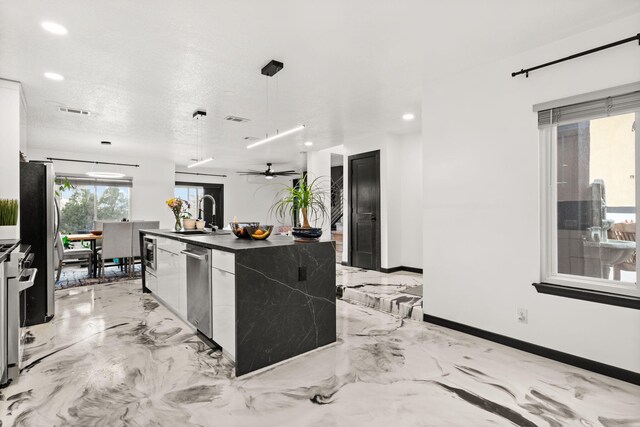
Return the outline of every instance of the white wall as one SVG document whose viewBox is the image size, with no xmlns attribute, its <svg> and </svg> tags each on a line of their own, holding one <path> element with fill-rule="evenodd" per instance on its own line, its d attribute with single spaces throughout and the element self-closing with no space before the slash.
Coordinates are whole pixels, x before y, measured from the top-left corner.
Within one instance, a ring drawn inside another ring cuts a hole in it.
<svg viewBox="0 0 640 427">
<path fill-rule="evenodd" d="M 331 158 L 332 148 L 323 150 L 308 152 L 307 157 L 307 171 L 308 177 L 311 183 L 314 179 L 318 179 L 318 184 L 327 191 L 327 193 L 324 198 L 324 203 L 328 210 L 330 216 L 331 204 L 330 194 L 331 172 Z M 331 221 L 330 218 L 322 224 L 323 232 L 321 240 L 332 240 L 331 231 Z M 312 222 L 311 227 L 320 226 L 320 224 L 313 224 Z"/>
<path fill-rule="evenodd" d="M 26 135 L 25 131 L 26 123 L 24 99 L 20 83 L 0 79 L 0 184 L 0 199 L 20 199 L 20 183 L 19 152 L 22 146 L 26 146 Z M 19 223 L 16 227 L 8 226 L 0 228 L 0 238 L 11 239 L 18 239 L 20 235 Z"/>
<path fill-rule="evenodd" d="M 157 220 L 161 221 L 161 228 L 172 228 L 174 224 L 173 215 L 164 202 L 174 196 L 175 181 L 202 183 L 224 183 L 224 224 L 231 222 L 235 216 L 242 221 L 258 221 L 264 224 L 280 225 L 273 216 L 269 216 L 269 209 L 275 200 L 276 195 L 283 183 L 290 184 L 292 178 L 277 178 L 269 181 L 261 177 L 252 177 L 240 176 L 233 172 L 198 168 L 199 173 L 227 174 L 227 178 L 177 174 L 173 161 L 161 158 L 111 157 L 42 149 L 30 149 L 27 156 L 31 160 L 42 160 L 48 157 L 54 157 L 124 163 L 139 164 L 140 168 L 121 167 L 120 171 L 133 178 L 133 188 L 131 192 L 131 219 Z M 91 164 L 63 162 L 55 161 L 54 166 L 56 173 L 85 173 L 91 169 Z M 192 169 L 178 168 L 177 171 L 194 172 Z M 285 225 L 291 225 L 288 220 Z"/>
<path fill-rule="evenodd" d="M 423 96 L 424 190 L 424 311 L 429 314 L 640 373 L 640 311 L 536 293 L 532 283 L 540 280 L 539 144 L 536 115 L 531 111 L 534 104 L 634 82 L 640 78 L 640 57 L 637 44 L 632 43 L 531 73 L 530 77 L 511 78 L 511 72 L 636 34 L 640 15 L 634 15 L 619 21 L 498 62 L 491 63 L 441 80 L 425 82 Z M 517 307 L 528 308 L 529 324 L 516 322 Z"/>
<path fill-rule="evenodd" d="M 423 210 L 423 170 L 422 147 L 422 133 L 402 135 L 401 142 L 400 162 L 395 169 L 400 171 L 401 202 L 400 229 L 401 253 L 402 258 L 401 265 L 407 267 L 422 268 L 423 262 L 423 244 L 422 240 L 423 232 L 422 214 Z M 445 225 L 439 223 L 434 225 L 440 227 Z"/>
<path fill-rule="evenodd" d="M 139 158 L 117 156 L 92 155 L 52 150 L 30 148 L 27 153 L 29 160 L 43 160 L 49 157 L 136 164 L 140 164 L 140 168 L 128 167 L 122 167 L 118 170 L 133 178 L 133 188 L 131 192 L 131 207 L 130 218 L 136 220 L 159 220 L 162 228 L 171 228 L 174 224 L 173 215 L 164 202 L 173 196 L 175 184 L 174 175 L 174 163 L 168 160 L 149 157 Z M 91 165 L 87 164 L 55 161 L 54 166 L 56 173 L 69 173 L 82 174 L 91 170 Z"/>
<path fill-rule="evenodd" d="M 399 136 L 389 133 L 380 133 L 362 136 L 344 141 L 344 169 L 345 212 L 348 212 L 349 200 L 348 196 L 349 174 L 348 156 L 371 151 L 380 150 L 380 162 L 381 210 L 379 219 L 381 227 L 381 268 L 390 268 L 402 266 L 422 268 L 422 225 L 420 209 L 422 205 L 422 165 L 420 133 Z M 348 262 L 349 238 L 349 221 L 346 215 L 344 222 L 344 242 L 343 261 Z"/>
<path fill-rule="evenodd" d="M 201 183 L 218 183 L 224 185 L 224 224 L 229 224 L 235 216 L 240 221 L 258 221 L 263 224 L 268 224 L 278 226 L 282 225 L 274 216 L 269 214 L 270 208 L 276 200 L 276 196 L 283 185 L 291 185 L 293 177 L 278 177 L 268 181 L 262 176 L 241 176 L 233 172 L 199 168 L 198 173 L 225 174 L 227 178 L 178 174 L 175 175 L 177 181 Z M 177 168 L 176 171 L 189 172 L 194 172 L 194 169 Z M 291 225 L 291 221 L 287 220 L 284 225 Z"/>
</svg>

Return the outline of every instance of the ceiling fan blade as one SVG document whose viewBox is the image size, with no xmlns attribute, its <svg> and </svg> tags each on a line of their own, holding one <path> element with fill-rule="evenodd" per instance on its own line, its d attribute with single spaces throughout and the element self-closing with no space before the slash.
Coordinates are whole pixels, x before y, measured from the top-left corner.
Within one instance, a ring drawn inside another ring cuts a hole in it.
<svg viewBox="0 0 640 427">
<path fill-rule="evenodd" d="M 297 173 L 296 171 L 292 170 L 288 170 L 286 171 L 271 171 L 275 174 L 288 174 Z"/>
</svg>

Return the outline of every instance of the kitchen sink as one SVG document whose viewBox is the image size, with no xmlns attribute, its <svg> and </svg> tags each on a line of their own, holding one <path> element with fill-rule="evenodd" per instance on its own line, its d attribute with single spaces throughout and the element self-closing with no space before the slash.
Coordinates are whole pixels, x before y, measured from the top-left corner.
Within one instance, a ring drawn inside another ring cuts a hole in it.
<svg viewBox="0 0 640 427">
<path fill-rule="evenodd" d="M 231 234 L 231 232 L 226 230 L 218 230 L 214 231 L 208 230 L 195 229 L 193 230 L 187 230 L 175 231 L 173 232 L 177 234 L 188 235 L 227 235 Z"/>
</svg>

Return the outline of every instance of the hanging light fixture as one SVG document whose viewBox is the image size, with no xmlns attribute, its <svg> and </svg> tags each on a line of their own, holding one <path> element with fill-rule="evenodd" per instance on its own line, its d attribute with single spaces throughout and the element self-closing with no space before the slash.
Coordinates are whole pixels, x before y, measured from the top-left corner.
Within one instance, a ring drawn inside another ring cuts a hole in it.
<svg viewBox="0 0 640 427">
<path fill-rule="evenodd" d="M 276 129 L 276 134 L 270 137 L 268 136 L 269 118 L 269 78 L 275 75 L 284 67 L 282 62 L 271 60 L 268 64 L 263 67 L 261 71 L 262 75 L 266 76 L 267 80 L 267 133 L 264 139 L 247 145 L 246 149 L 251 149 L 264 144 L 305 129 L 305 125 L 302 124 L 286 131 L 280 133 Z"/>
<path fill-rule="evenodd" d="M 197 110 L 193 113 L 192 117 L 196 119 L 200 124 L 197 128 L 196 147 L 196 152 L 200 147 L 200 153 L 199 160 L 193 163 L 188 165 L 187 168 L 191 168 L 200 166 L 209 162 L 215 158 L 211 157 L 205 159 L 202 157 L 202 153 L 201 140 L 200 136 L 202 125 L 201 119 L 206 115 L 206 111 L 201 110 Z"/>
<path fill-rule="evenodd" d="M 251 144 L 247 146 L 247 150 L 263 144 L 294 133 L 303 130 L 305 127 L 305 125 L 301 125 L 294 128 L 281 133 L 277 133 L 276 135 L 269 137 Z"/>
<path fill-rule="evenodd" d="M 209 162 L 213 160 L 214 159 L 213 157 L 209 157 L 209 158 L 198 161 L 187 166 L 189 168 L 191 168 L 199 166 Z"/>
<path fill-rule="evenodd" d="M 113 179 L 118 178 L 122 178 L 126 175 L 123 173 L 117 172 L 99 171 L 95 171 L 94 168 L 97 163 L 98 165 L 98 162 L 94 162 L 90 171 L 85 173 L 88 176 L 94 178 L 105 178 L 107 179 L 111 178 Z"/>
</svg>

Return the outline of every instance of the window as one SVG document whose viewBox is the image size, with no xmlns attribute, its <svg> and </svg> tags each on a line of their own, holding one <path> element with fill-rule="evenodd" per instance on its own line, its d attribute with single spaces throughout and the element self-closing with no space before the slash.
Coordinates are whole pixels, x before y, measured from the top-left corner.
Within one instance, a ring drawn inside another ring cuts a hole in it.
<svg viewBox="0 0 640 427">
<path fill-rule="evenodd" d="M 640 140 L 636 131 L 640 107 L 640 91 L 538 111 L 543 151 L 543 263 L 543 282 L 640 297 L 637 281 L 637 229 L 639 185 L 637 181 Z"/>
<path fill-rule="evenodd" d="M 69 176 L 64 177 L 58 176 L 57 181 L 67 178 L 75 188 L 70 190 L 63 191 L 60 196 L 61 217 L 60 226 L 61 233 L 68 234 L 83 232 L 87 232 L 94 229 L 96 220 L 119 220 L 130 217 L 130 191 L 132 184 L 131 180 L 93 180 L 84 178 Z"/>
<path fill-rule="evenodd" d="M 189 211 L 193 218 L 198 218 L 198 202 L 202 197 L 205 193 L 203 187 L 176 185 L 174 195 L 176 198 L 180 198 L 189 202 L 190 206 Z"/>
</svg>

